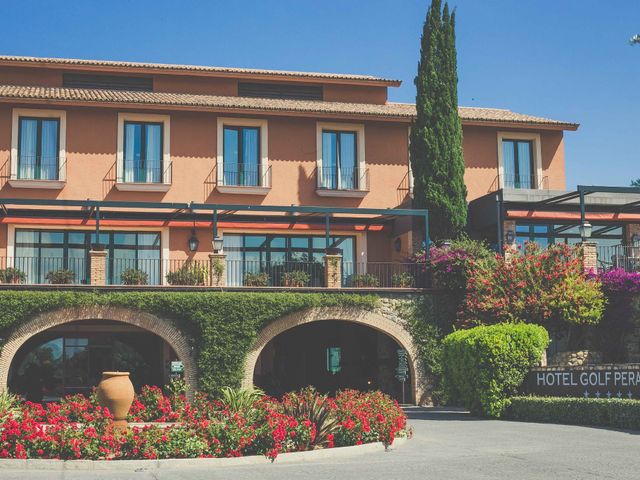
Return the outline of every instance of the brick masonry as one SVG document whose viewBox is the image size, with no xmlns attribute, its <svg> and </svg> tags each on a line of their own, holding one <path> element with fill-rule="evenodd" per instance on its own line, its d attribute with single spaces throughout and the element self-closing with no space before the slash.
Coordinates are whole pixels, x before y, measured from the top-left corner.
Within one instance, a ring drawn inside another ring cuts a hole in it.
<svg viewBox="0 0 640 480">
<path fill-rule="evenodd" d="M 582 253 L 583 267 L 585 272 L 590 272 L 597 273 L 597 243 L 590 241 L 579 243 L 582 248 Z"/>
<path fill-rule="evenodd" d="M 226 273 L 225 269 L 226 261 L 226 255 L 222 253 L 210 253 L 209 256 L 209 285 L 215 287 L 221 287 L 226 285 Z"/>
<path fill-rule="evenodd" d="M 41 314 L 21 325 L 13 331 L 2 346 L 0 353 L 0 391 L 6 390 L 11 363 L 19 348 L 31 337 L 47 329 L 80 320 L 89 320 L 100 319 L 117 321 L 137 326 L 153 333 L 164 339 L 173 349 L 184 365 L 184 379 L 190 386 L 191 391 L 197 389 L 197 368 L 191 340 L 168 320 L 143 312 L 118 307 L 102 306 L 85 306 L 61 309 Z"/>
</svg>

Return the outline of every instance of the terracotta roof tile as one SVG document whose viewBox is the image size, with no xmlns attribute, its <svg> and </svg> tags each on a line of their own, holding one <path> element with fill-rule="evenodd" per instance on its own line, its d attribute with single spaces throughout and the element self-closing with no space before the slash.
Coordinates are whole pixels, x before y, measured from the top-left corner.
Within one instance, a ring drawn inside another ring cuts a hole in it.
<svg viewBox="0 0 640 480">
<path fill-rule="evenodd" d="M 96 103 L 116 103 L 133 105 L 140 104 L 167 107 L 187 107 L 208 108 L 214 110 L 253 110 L 269 112 L 291 112 L 344 115 L 367 117 L 381 117 L 408 121 L 416 116 L 415 104 L 400 103 L 372 104 L 283 99 L 254 98 L 230 96 L 197 95 L 193 94 L 70 88 L 0 85 L 0 99 L 23 99 Z M 543 125 L 572 128 L 576 128 L 577 124 L 517 113 L 502 109 L 467 107 L 460 107 L 459 111 L 462 121 Z"/>
<path fill-rule="evenodd" d="M 294 78 L 310 78 L 325 79 L 348 80 L 370 82 L 378 82 L 394 84 L 399 84 L 401 80 L 390 79 L 368 75 L 310 72 L 273 70 L 269 69 L 258 69 L 227 67 L 201 66 L 193 65 L 171 64 L 119 61 L 76 59 L 17 56 L 6 56 L 0 55 L 0 63 L 7 63 L 11 62 L 56 65 L 67 65 L 83 67 L 114 67 L 126 69 L 146 69 L 162 71 L 188 71 L 196 73 L 227 74 L 246 74 L 260 76 L 278 76 Z"/>
</svg>

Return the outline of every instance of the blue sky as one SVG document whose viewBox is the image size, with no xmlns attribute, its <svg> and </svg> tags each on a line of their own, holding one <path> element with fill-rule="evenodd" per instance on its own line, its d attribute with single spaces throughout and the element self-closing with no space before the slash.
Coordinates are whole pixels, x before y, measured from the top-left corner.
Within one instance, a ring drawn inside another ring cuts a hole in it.
<svg viewBox="0 0 640 480">
<path fill-rule="evenodd" d="M 401 88 L 392 90 L 390 98 L 395 101 L 415 101 L 413 83 L 419 52 L 419 40 L 428 0 L 294 0 L 195 1 L 177 0 L 45 1 L 23 0 L 16 2 L 3 1 L 0 10 L 3 26 L 0 53 L 6 54 L 108 59 L 375 74 L 404 80 Z M 627 43 L 630 36 L 640 32 L 640 1 L 550 0 L 452 0 L 449 5 L 457 7 L 458 23 L 459 96 L 461 105 L 495 107 L 582 123 L 580 130 L 566 134 L 567 186 L 578 184 L 627 185 L 632 178 L 640 177 L 640 45 L 631 48 Z"/>
</svg>

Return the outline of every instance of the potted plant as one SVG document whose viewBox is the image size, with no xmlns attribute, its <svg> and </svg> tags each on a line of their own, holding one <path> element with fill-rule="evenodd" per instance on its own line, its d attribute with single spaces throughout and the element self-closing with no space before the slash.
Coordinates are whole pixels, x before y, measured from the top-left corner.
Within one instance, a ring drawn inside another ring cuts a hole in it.
<svg viewBox="0 0 640 480">
<path fill-rule="evenodd" d="M 123 285 L 148 285 L 148 274 L 141 270 L 134 268 L 130 268 L 123 271 L 121 275 L 121 280 Z"/>
<path fill-rule="evenodd" d="M 392 287 L 399 288 L 412 288 L 414 280 L 414 276 L 407 272 L 403 272 L 401 273 L 397 273 L 392 275 Z"/>
<path fill-rule="evenodd" d="M 263 287 L 268 286 L 270 278 L 267 272 L 260 272 L 258 273 L 245 273 L 244 278 L 244 286 Z"/>
<path fill-rule="evenodd" d="M 0 283 L 4 283 L 17 284 L 23 283 L 26 279 L 26 274 L 18 268 L 12 267 L 8 267 L 4 269 L 0 269 Z"/>
<path fill-rule="evenodd" d="M 50 271 L 46 274 L 45 279 L 51 284 L 70 284 L 74 282 L 75 276 L 75 272 L 71 270 L 62 268 Z"/>
<path fill-rule="evenodd" d="M 282 284 L 286 287 L 305 287 L 309 285 L 310 279 L 310 274 L 302 270 L 295 270 L 288 272 L 284 272 L 281 277 Z"/>
<path fill-rule="evenodd" d="M 379 280 L 376 275 L 367 273 L 368 274 L 355 274 L 351 275 L 350 280 L 350 286 L 358 288 L 366 288 L 379 287 Z"/>
<path fill-rule="evenodd" d="M 168 283 L 172 285 L 205 285 L 205 282 L 208 276 L 208 271 L 207 267 L 195 262 L 187 262 L 180 268 L 172 272 L 167 273 L 166 278 Z"/>
</svg>

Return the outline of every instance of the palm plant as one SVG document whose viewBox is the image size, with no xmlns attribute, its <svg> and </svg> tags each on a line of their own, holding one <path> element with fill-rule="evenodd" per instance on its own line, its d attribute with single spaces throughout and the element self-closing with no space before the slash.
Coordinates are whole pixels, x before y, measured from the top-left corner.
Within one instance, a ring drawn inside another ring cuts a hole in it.
<svg viewBox="0 0 640 480">
<path fill-rule="evenodd" d="M 328 435 L 334 433 L 338 427 L 338 420 L 335 415 L 335 404 L 325 395 L 320 394 L 312 387 L 308 387 L 297 392 L 293 392 L 284 396 L 282 403 L 284 413 L 298 419 L 307 419 L 316 425 L 316 435 L 310 445 L 319 447 L 328 444 Z"/>
<path fill-rule="evenodd" d="M 2 391 L 0 394 L 0 423 L 7 417 L 11 414 L 15 417 L 20 411 L 19 404 L 19 398 L 17 395 L 9 393 L 8 391 Z"/>
<path fill-rule="evenodd" d="M 250 411 L 254 406 L 254 404 L 264 396 L 264 392 L 260 389 L 256 387 L 235 389 L 230 387 L 222 387 L 221 392 L 221 401 L 227 408 L 230 412 L 237 413 L 245 413 Z"/>
</svg>

